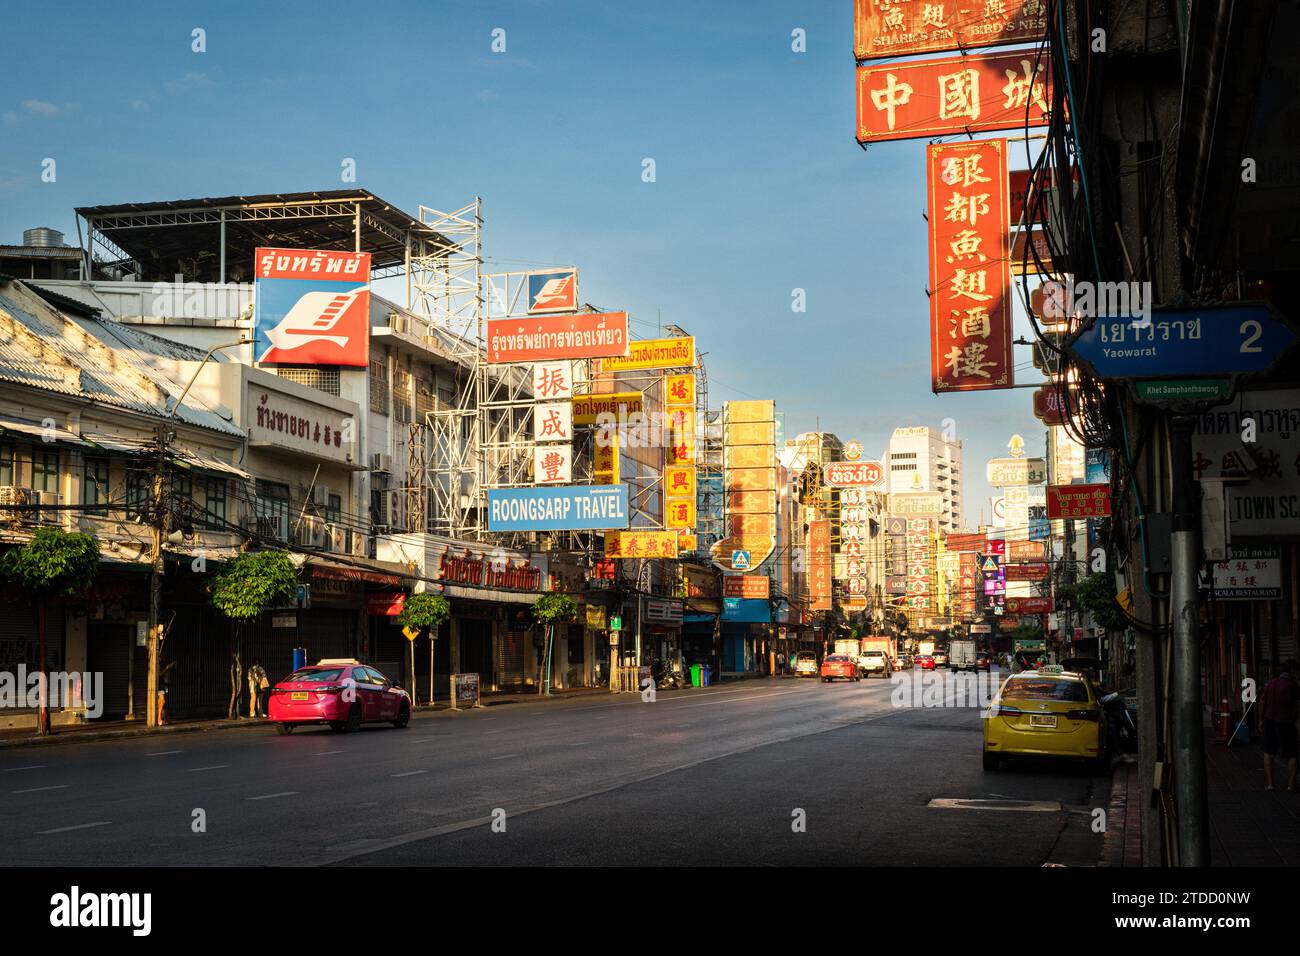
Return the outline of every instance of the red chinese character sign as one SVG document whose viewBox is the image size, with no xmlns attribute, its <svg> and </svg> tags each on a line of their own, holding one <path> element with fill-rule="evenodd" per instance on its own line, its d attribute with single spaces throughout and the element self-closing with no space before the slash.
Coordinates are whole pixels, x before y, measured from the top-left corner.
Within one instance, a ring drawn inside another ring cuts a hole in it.
<svg viewBox="0 0 1300 956">
<path fill-rule="evenodd" d="M 1047 514 L 1049 519 L 1099 518 L 1111 516 L 1111 496 L 1109 484 L 1093 484 L 1056 485 L 1047 487 Z"/>
<path fill-rule="evenodd" d="M 1003 45 L 1041 40 L 1046 33 L 1046 0 L 962 0 L 934 3 L 903 0 L 855 0 L 855 56 L 859 60 Z"/>
<path fill-rule="evenodd" d="M 1012 328 L 1009 269 L 1007 259 L 1007 140 L 997 139 L 927 146 L 932 392 L 1010 388 L 1012 384 Z"/>
<path fill-rule="evenodd" d="M 1032 50 L 858 67 L 857 78 L 857 139 L 862 143 L 1010 129 L 1046 125 L 1051 95 L 1046 63 Z"/>
</svg>

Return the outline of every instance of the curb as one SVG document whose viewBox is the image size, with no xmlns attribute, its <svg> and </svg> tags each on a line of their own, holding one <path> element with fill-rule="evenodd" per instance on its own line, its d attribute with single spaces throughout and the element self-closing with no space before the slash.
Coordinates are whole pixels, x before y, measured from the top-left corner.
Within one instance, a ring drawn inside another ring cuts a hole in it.
<svg viewBox="0 0 1300 956">
<path fill-rule="evenodd" d="M 77 731 L 57 733 L 46 736 L 31 736 L 5 740 L 0 740 L 0 750 L 42 746 L 168 735 L 172 734 L 204 732 L 233 729 L 247 729 L 270 726 L 270 721 L 246 719 L 237 721 L 226 720 L 215 722 L 192 723 L 171 725 L 150 729 L 128 729 L 97 731 Z"/>
</svg>

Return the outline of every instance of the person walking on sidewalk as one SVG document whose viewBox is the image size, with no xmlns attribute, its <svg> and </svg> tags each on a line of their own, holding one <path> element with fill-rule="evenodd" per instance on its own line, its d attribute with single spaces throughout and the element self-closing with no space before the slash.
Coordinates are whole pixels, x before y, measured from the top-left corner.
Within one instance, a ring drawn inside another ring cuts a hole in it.
<svg viewBox="0 0 1300 956">
<path fill-rule="evenodd" d="M 269 685 L 267 676 L 258 659 L 254 658 L 247 673 L 250 695 L 250 719 L 265 715 L 262 694 Z"/>
<path fill-rule="evenodd" d="M 1263 761 L 1267 791 L 1275 790 L 1275 759 L 1287 761 L 1288 775 L 1287 791 L 1296 791 L 1297 769 L 1297 719 L 1300 714 L 1300 687 L 1296 680 L 1297 664 L 1293 659 L 1282 664 L 1279 675 L 1269 682 L 1264 691 L 1261 702 L 1261 715 L 1263 727 Z"/>
</svg>

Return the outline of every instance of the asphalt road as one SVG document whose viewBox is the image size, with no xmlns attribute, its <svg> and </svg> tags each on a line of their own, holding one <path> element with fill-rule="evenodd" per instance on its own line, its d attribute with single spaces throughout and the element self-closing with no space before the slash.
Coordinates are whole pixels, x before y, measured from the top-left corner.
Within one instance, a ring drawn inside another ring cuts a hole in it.
<svg viewBox="0 0 1300 956">
<path fill-rule="evenodd" d="M 1089 828 L 1093 808 L 1107 806 L 1110 779 L 1079 767 L 1036 764 L 988 773 L 981 768 L 980 718 L 977 707 L 894 707 L 891 682 L 830 683 L 786 678 L 664 693 L 650 704 L 631 694 L 485 707 L 474 712 L 418 714 L 405 731 L 377 725 L 352 735 L 312 729 L 281 737 L 271 727 L 0 751 L 0 840 L 7 865 L 499 865 L 503 864 L 978 865 L 1095 865 L 1102 839 Z M 989 800 L 993 804 L 937 807 L 933 800 Z M 954 679 L 944 675 L 947 699 L 953 697 Z"/>
</svg>

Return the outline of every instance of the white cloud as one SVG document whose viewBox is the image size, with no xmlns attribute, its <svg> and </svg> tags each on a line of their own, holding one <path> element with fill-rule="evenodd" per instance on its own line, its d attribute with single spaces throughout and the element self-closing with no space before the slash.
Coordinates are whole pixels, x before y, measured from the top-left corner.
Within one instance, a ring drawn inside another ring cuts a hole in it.
<svg viewBox="0 0 1300 956">
<path fill-rule="evenodd" d="M 23 100 L 22 105 L 24 109 L 31 113 L 44 116 L 56 116 L 61 110 L 56 105 L 46 101 L 33 99 Z"/>
</svg>

